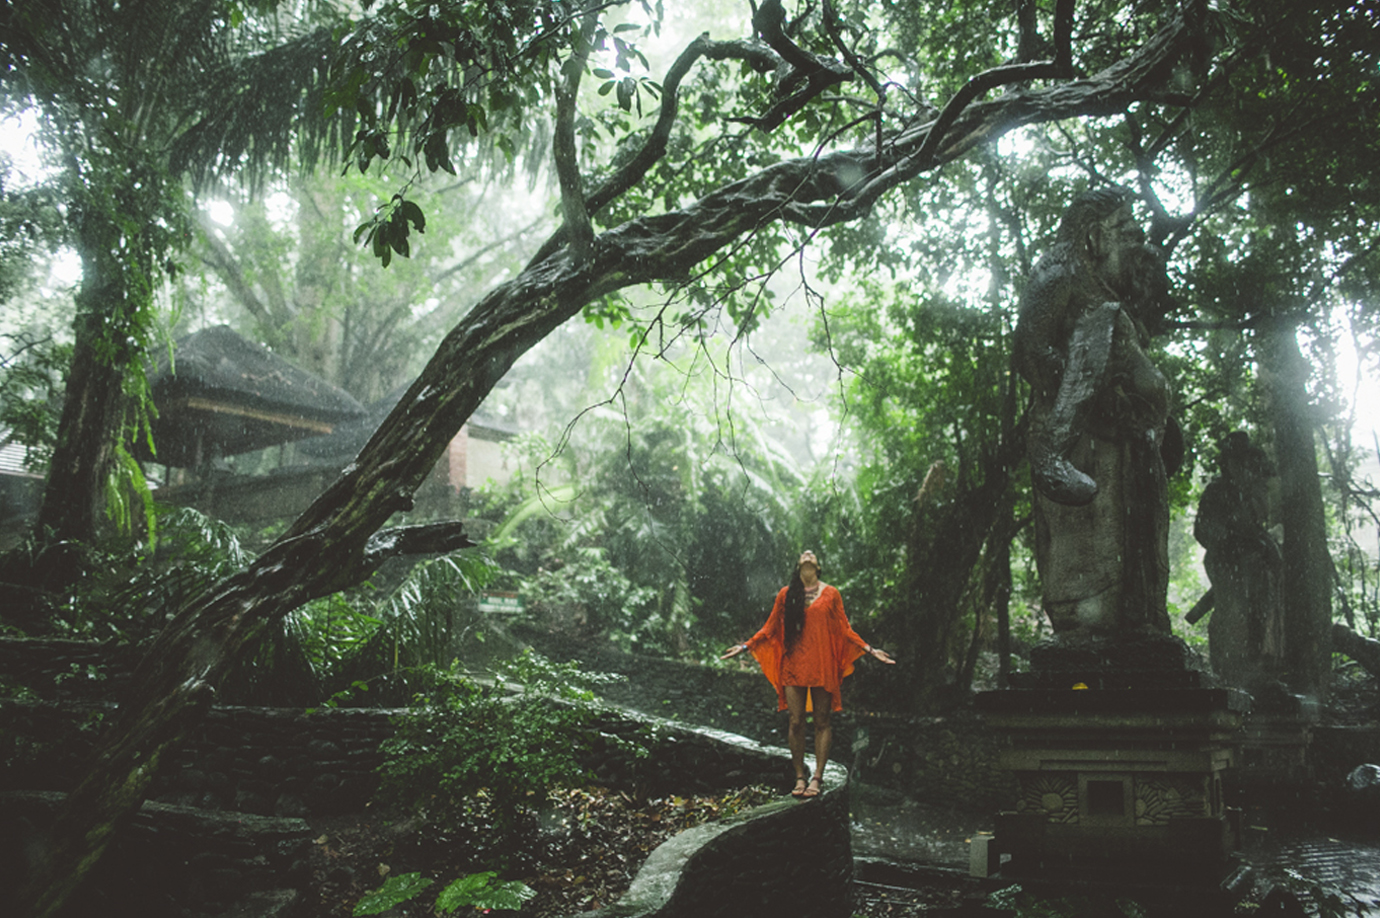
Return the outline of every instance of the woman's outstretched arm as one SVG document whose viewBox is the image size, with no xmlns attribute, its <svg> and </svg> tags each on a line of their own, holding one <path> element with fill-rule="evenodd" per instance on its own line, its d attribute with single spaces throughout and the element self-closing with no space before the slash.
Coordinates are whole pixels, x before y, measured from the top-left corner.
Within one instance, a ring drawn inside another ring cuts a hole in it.
<svg viewBox="0 0 1380 918">
<path fill-rule="evenodd" d="M 751 650 L 763 641 L 767 640 L 773 635 L 783 632 L 784 603 L 786 588 L 782 588 L 778 593 L 772 609 L 766 622 L 752 638 L 745 642 L 733 645 L 726 650 L 720 659 L 729 659 L 736 656 L 745 650 Z"/>
</svg>

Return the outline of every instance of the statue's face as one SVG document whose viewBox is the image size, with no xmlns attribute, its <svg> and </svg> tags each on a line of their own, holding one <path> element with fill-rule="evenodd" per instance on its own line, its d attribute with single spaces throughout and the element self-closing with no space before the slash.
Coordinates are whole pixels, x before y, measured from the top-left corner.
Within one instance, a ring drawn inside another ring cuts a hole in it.
<svg viewBox="0 0 1380 918">
<path fill-rule="evenodd" d="M 1126 256 L 1134 249 L 1144 244 L 1144 233 L 1136 222 L 1130 206 L 1125 205 L 1099 223 L 1093 233 L 1092 246 L 1099 273 L 1106 284 L 1119 292 L 1129 292 L 1131 260 Z"/>
<path fill-rule="evenodd" d="M 1225 457 L 1222 464 L 1222 469 L 1227 478 L 1242 486 L 1265 483 L 1271 473 L 1269 461 L 1264 452 L 1254 447 L 1240 453 Z"/>
</svg>

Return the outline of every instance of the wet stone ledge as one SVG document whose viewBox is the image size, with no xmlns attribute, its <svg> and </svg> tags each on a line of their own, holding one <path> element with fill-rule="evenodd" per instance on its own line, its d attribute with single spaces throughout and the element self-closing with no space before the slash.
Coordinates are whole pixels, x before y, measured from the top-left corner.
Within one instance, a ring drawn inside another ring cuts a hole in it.
<svg viewBox="0 0 1380 918">
<path fill-rule="evenodd" d="M 853 866 L 851 844 L 848 769 L 832 762 L 827 768 L 824 792 L 817 798 L 803 801 L 788 797 L 679 833 L 655 849 L 640 869 L 627 895 L 604 909 L 583 914 L 580 918 L 731 918 L 783 914 L 812 918 L 846 918 L 851 914 Z M 615 786 L 636 786 L 651 793 L 709 793 L 759 783 L 787 789 L 795 778 L 788 751 L 708 727 L 693 727 L 627 709 L 609 711 L 595 731 L 638 741 L 650 750 L 646 758 L 628 756 L 611 745 L 595 749 L 586 763 L 600 782 Z"/>
<path fill-rule="evenodd" d="M 851 914 L 853 868 L 849 830 L 847 771 L 839 766 L 830 764 L 827 776 L 830 784 L 820 797 L 804 802 L 788 799 L 757 807 L 739 815 L 685 831 L 657 847 L 637 875 L 628 893 L 614 905 L 581 918 L 699 918 L 710 914 L 722 918 L 752 918 L 776 914 L 824 918 L 844 918 Z"/>
</svg>

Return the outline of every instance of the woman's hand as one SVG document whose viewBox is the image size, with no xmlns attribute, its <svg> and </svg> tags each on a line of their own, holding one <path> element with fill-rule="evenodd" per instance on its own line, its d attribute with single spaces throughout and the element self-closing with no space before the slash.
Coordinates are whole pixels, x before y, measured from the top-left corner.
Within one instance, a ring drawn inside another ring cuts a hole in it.
<svg viewBox="0 0 1380 918">
<path fill-rule="evenodd" d="M 720 659 L 725 660 L 735 657 L 747 649 L 747 644 L 736 644 L 727 649 Z"/>
<path fill-rule="evenodd" d="M 872 656 L 884 663 L 895 666 L 896 660 L 885 651 L 878 648 L 871 648 L 869 652 Z"/>
</svg>

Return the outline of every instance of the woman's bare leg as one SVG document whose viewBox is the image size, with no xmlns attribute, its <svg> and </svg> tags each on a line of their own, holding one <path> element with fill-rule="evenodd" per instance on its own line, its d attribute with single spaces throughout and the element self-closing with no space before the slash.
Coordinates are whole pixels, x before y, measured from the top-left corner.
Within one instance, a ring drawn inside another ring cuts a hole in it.
<svg viewBox="0 0 1380 918">
<path fill-rule="evenodd" d="M 806 694 L 809 690 L 803 687 L 785 686 L 784 691 L 789 716 L 788 729 L 788 742 L 798 784 L 806 781 L 807 773 L 804 762 L 806 709 Z"/>
<path fill-rule="evenodd" d="M 824 771 L 830 752 L 832 737 L 831 717 L 832 713 L 832 695 L 822 687 L 810 687 L 814 721 L 815 751 L 815 768 L 813 780 L 816 793 L 822 785 Z"/>
</svg>

